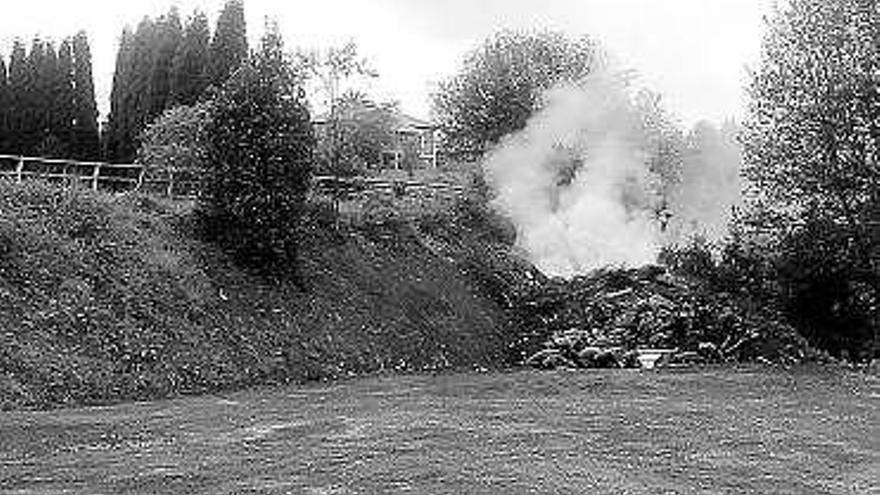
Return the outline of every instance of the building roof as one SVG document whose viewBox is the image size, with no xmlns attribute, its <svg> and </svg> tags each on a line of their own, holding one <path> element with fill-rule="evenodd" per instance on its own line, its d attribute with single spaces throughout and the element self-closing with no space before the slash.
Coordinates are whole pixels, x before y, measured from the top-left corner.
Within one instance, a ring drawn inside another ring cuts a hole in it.
<svg viewBox="0 0 880 495">
<path fill-rule="evenodd" d="M 395 112 L 393 116 L 395 120 L 394 129 L 395 132 L 406 133 L 416 132 L 422 130 L 429 130 L 437 128 L 436 124 L 423 120 L 401 112 Z M 320 125 L 328 122 L 328 113 L 323 113 L 312 118 L 312 123 Z"/>
</svg>

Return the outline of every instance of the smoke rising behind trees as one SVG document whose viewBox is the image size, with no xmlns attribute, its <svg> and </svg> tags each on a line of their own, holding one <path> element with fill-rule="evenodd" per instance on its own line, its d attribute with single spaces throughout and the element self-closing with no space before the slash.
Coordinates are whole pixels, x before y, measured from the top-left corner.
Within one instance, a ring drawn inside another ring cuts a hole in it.
<svg viewBox="0 0 880 495">
<path fill-rule="evenodd" d="M 529 119 L 524 129 L 503 138 L 482 162 L 487 180 L 495 194 L 492 205 L 515 223 L 517 231 L 517 244 L 539 268 L 551 275 L 568 277 L 607 267 L 635 267 L 656 262 L 663 245 L 687 245 L 698 236 L 718 245 L 727 235 L 733 207 L 739 203 L 740 150 L 735 140 L 736 126 L 728 123 L 721 131 L 706 123 L 699 124 L 686 140 L 669 120 L 657 119 L 656 110 L 640 104 L 623 78 L 599 70 L 576 84 L 563 84 L 544 93 L 544 107 Z"/>
</svg>

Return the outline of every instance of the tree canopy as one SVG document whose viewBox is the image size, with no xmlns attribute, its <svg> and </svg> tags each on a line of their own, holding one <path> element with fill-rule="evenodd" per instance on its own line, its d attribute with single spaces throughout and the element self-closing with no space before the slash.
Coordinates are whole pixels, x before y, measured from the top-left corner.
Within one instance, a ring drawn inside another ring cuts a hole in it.
<svg viewBox="0 0 880 495">
<path fill-rule="evenodd" d="M 258 52 L 235 72 L 214 101 L 213 117 L 208 127 L 208 161 L 211 167 L 205 177 L 203 213 L 208 228 L 222 245 L 242 261 L 257 268 L 287 271 L 295 267 L 297 227 L 310 181 L 314 144 L 310 115 L 300 77 L 295 73 L 289 60 L 284 56 L 282 39 L 275 25 L 269 24 Z"/>
<path fill-rule="evenodd" d="M 98 120 L 98 116 L 92 70 L 92 58 L 87 36 L 83 30 L 73 37 L 74 70 L 73 111 L 73 127 L 72 152 L 74 158 L 92 160 L 100 158 L 100 150 Z M 68 78 L 66 64 L 64 61 L 64 78 Z M 68 87 L 65 83 L 65 92 Z M 65 122 L 71 122 L 67 118 Z"/>
<path fill-rule="evenodd" d="M 746 169 L 749 185 L 747 197 L 751 223 L 778 243 L 789 281 L 797 294 L 795 304 L 805 304 L 831 315 L 860 299 L 863 313 L 873 324 L 876 339 L 878 278 L 880 274 L 880 198 L 880 166 L 880 21 L 875 2 L 864 0 L 792 0 L 769 21 L 763 45 L 763 59 L 750 84 L 750 104 L 745 136 Z M 859 325 L 838 321 L 834 329 L 825 322 L 819 332 L 855 332 Z M 805 266 L 797 259 L 808 254 L 812 261 Z M 827 292 L 832 285 L 841 289 Z"/>
<path fill-rule="evenodd" d="M 344 93 L 339 99 L 335 107 L 335 140 L 326 139 L 326 135 L 318 141 L 317 158 L 317 165 L 322 173 L 337 175 L 354 175 L 382 162 L 382 151 L 392 144 L 394 126 L 396 122 L 395 115 L 400 112 L 397 103 L 377 103 L 362 93 L 354 91 Z M 323 125 L 332 125 L 328 122 Z"/>
<path fill-rule="evenodd" d="M 88 38 L 85 32 L 80 32 L 75 37 L 63 39 L 57 49 L 55 43 L 38 37 L 33 40 L 29 52 L 21 40 L 15 40 L 10 58 L 8 74 L 4 66 L 0 80 L 0 152 L 32 155 L 69 157 L 72 153 L 81 158 L 98 158 L 97 115 Z M 77 133 L 83 126 L 91 126 L 90 134 Z M 86 110 L 77 113 L 79 109 L 92 109 L 91 114 Z"/>
<path fill-rule="evenodd" d="M 364 112 L 371 104 L 355 86 L 363 80 L 379 76 L 366 58 L 362 56 L 356 43 L 350 40 L 343 45 L 331 47 L 323 51 L 315 50 L 299 50 L 296 54 L 296 69 L 317 92 L 323 96 L 326 111 L 318 153 L 319 166 L 323 172 L 333 175 L 350 175 L 359 167 L 358 163 L 369 163 L 373 157 L 367 155 L 372 145 L 365 144 L 376 136 L 375 125 L 383 119 L 375 120 L 381 115 Z M 357 131 L 362 123 L 365 127 L 360 128 L 364 133 Z"/>
<path fill-rule="evenodd" d="M 446 137 L 445 149 L 448 153 L 465 158 L 474 158 L 480 156 L 503 136 L 524 128 L 528 119 L 541 104 L 541 98 L 544 91 L 559 83 L 578 81 L 591 72 L 599 62 L 598 46 L 588 38 L 572 39 L 556 32 L 539 32 L 503 31 L 488 39 L 467 56 L 459 73 L 441 84 L 434 98 L 434 110 Z"/>
<path fill-rule="evenodd" d="M 8 79 L 6 63 L 1 55 L 0 57 L 0 150 L 7 149 L 8 132 L 8 128 L 10 115 L 10 100 Z"/>
<path fill-rule="evenodd" d="M 197 102 L 211 84 L 220 89 L 229 76 L 247 56 L 248 52 L 243 4 L 241 0 L 229 0 L 221 13 L 213 39 L 210 34 L 207 18 L 198 10 L 188 19 L 185 30 L 175 7 L 158 19 L 144 18 L 133 31 L 129 26 L 124 29 L 118 52 L 111 96 L 111 107 L 105 139 L 106 156 L 112 161 L 130 161 L 134 159 L 139 145 L 139 137 L 148 124 L 170 107 L 180 104 L 191 105 Z"/>
<path fill-rule="evenodd" d="M 211 81 L 216 87 L 220 87 L 248 56 L 247 32 L 244 11 L 243 0 L 228 0 L 218 18 L 215 34 L 210 47 Z"/>
<path fill-rule="evenodd" d="M 209 56 L 210 42 L 210 31 L 207 18 L 203 12 L 197 10 L 187 23 L 183 37 L 174 56 L 170 84 L 171 98 L 174 104 L 192 105 L 196 103 L 210 83 L 210 60 Z"/>
</svg>

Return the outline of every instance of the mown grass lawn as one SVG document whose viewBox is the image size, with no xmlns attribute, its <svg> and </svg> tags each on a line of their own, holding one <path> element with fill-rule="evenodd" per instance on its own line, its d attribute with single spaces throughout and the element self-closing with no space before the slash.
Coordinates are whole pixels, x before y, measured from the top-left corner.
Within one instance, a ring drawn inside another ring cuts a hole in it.
<svg viewBox="0 0 880 495">
<path fill-rule="evenodd" d="M 880 378 L 837 370 L 728 368 L 679 371 L 520 372 L 429 376 L 375 377 L 325 385 L 266 388 L 231 394 L 97 408 L 0 414 L 0 493 L 131 494 L 247 493 L 338 494 L 406 493 L 429 494 L 581 494 L 742 494 L 880 494 Z"/>
</svg>

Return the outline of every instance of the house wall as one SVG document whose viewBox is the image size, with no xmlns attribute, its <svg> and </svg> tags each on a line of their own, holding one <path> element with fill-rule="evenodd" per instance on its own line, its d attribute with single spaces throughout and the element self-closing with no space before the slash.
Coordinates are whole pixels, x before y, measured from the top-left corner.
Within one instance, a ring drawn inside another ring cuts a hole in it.
<svg viewBox="0 0 880 495">
<path fill-rule="evenodd" d="M 412 150 L 415 157 L 414 169 L 432 168 L 437 165 L 438 138 L 436 129 L 431 128 L 416 128 L 396 132 L 391 144 L 383 151 L 381 163 L 375 164 L 369 164 L 370 168 L 391 169 L 405 169 L 404 156 L 407 149 Z M 327 124 L 323 122 L 314 122 L 315 137 L 320 141 L 327 139 L 329 130 Z"/>
</svg>

